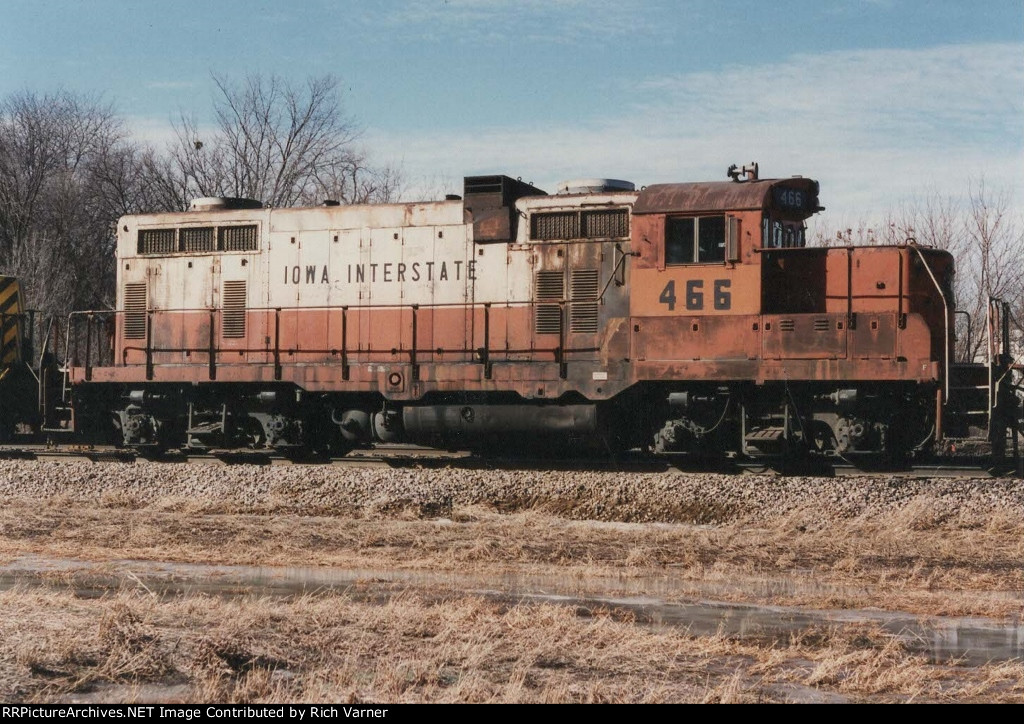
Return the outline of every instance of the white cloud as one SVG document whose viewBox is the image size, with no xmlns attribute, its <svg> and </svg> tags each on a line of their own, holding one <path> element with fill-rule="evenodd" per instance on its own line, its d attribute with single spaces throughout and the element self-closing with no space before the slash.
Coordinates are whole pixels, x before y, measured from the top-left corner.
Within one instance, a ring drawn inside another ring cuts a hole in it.
<svg viewBox="0 0 1024 724">
<path fill-rule="evenodd" d="M 370 131 L 364 141 L 379 153 L 385 152 L 403 165 L 415 197 L 418 179 L 449 178 L 455 191 L 463 174 L 506 172 L 552 190 L 564 178 L 600 175 L 632 179 L 639 184 L 724 178 L 728 164 L 760 161 L 763 176 L 806 175 L 822 181 L 822 200 L 829 210 L 821 221 L 839 226 L 847 219 L 879 218 L 895 205 L 927 190 L 956 195 L 965 191 L 969 182 L 982 177 L 993 187 L 1010 188 L 1017 211 L 1024 210 L 1024 48 L 1013 44 L 974 44 L 910 50 L 866 50 L 794 55 L 778 63 L 759 66 L 733 66 L 712 72 L 685 73 L 648 79 L 633 86 L 630 101 L 600 120 L 557 127 L 491 127 L 469 135 L 441 130 L 401 135 Z"/>
</svg>

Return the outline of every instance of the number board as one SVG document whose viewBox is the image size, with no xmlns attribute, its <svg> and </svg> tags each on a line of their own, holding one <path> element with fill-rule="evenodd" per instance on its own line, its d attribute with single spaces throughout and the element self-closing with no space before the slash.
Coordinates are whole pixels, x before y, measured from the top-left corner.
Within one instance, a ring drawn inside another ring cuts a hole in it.
<svg viewBox="0 0 1024 724">
<path fill-rule="evenodd" d="M 772 201 L 774 207 L 785 211 L 806 212 L 812 212 L 817 210 L 817 197 L 807 190 L 783 186 L 775 186 L 772 190 Z"/>
</svg>

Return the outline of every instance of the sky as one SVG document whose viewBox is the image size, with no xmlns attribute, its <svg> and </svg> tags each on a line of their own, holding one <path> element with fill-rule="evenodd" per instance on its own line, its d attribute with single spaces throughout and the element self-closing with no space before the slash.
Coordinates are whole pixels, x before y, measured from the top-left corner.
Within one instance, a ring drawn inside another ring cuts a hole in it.
<svg viewBox="0 0 1024 724">
<path fill-rule="evenodd" d="M 1024 0 L 426 0 L 205 0 L 0 0 L 0 98 L 25 90 L 44 93 L 60 89 L 98 95 L 115 106 L 136 137 L 160 146 L 169 140 L 173 121 L 184 114 L 210 124 L 215 92 L 212 74 L 242 81 L 248 73 L 275 74 L 294 83 L 330 73 L 341 80 L 345 110 L 362 128 L 360 142 L 373 161 L 401 168 L 407 199 L 460 192 L 464 175 L 504 173 L 553 192 L 560 180 L 597 177 L 628 179 L 637 184 L 725 179 L 728 165 L 759 162 L 762 177 L 806 176 L 820 180 L 824 211 L 816 225 L 836 229 L 878 221 L 887 213 L 930 196 L 960 196 L 981 186 L 1007 196 L 1015 213 L 1024 213 Z"/>
</svg>

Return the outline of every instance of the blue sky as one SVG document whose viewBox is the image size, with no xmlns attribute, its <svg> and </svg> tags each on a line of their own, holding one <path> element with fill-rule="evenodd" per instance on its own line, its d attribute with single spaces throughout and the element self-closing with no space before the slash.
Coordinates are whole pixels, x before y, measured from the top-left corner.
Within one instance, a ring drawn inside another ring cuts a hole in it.
<svg viewBox="0 0 1024 724">
<path fill-rule="evenodd" d="M 292 80 L 330 73 L 342 79 L 347 110 L 364 129 L 361 142 L 374 159 L 402 167 L 410 196 L 460 191 L 462 175 L 502 172 L 551 190 L 566 178 L 607 176 L 647 183 L 724 178 L 728 164 L 759 161 L 763 176 L 807 175 L 821 180 L 826 213 L 819 223 L 838 228 L 881 217 L 891 208 L 927 193 L 958 194 L 977 182 L 1010 193 L 1017 211 L 1024 210 L 1024 0 L 769 0 L 387 0 L 377 3 L 318 0 L 178 0 L 162 3 L 145 0 L 0 0 L 0 97 L 25 89 L 44 92 L 60 88 L 101 95 L 123 114 L 139 137 L 161 145 L 169 136 L 171 121 L 183 112 L 209 122 L 213 95 L 212 72 L 241 80 L 247 72 L 275 73 Z"/>
</svg>

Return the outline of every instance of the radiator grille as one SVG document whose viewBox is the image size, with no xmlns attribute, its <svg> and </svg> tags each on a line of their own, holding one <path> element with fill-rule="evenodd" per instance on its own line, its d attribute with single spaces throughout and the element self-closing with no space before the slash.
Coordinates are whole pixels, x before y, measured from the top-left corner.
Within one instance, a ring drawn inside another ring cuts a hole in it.
<svg viewBox="0 0 1024 724">
<path fill-rule="evenodd" d="M 224 281 L 222 299 L 222 337 L 226 339 L 244 338 L 246 334 L 246 281 Z"/>
<path fill-rule="evenodd" d="M 147 328 L 147 283 L 129 283 L 124 286 L 124 307 L 123 330 L 125 339 L 145 339 Z"/>
<path fill-rule="evenodd" d="M 214 231 L 213 227 L 189 227 L 180 229 L 180 236 L 181 250 L 187 252 L 201 252 L 214 251 Z"/>
<path fill-rule="evenodd" d="M 628 209 L 593 210 L 582 212 L 582 238 L 620 238 L 629 236 L 629 222 Z"/>
<path fill-rule="evenodd" d="M 177 240 L 176 229 L 171 228 L 163 229 L 139 229 L 137 249 L 139 254 L 159 254 L 174 253 L 177 249 Z"/>
<path fill-rule="evenodd" d="M 258 249 L 257 225 L 246 225 L 244 226 L 228 226 L 219 228 L 219 249 L 225 251 L 254 251 Z"/>
</svg>

